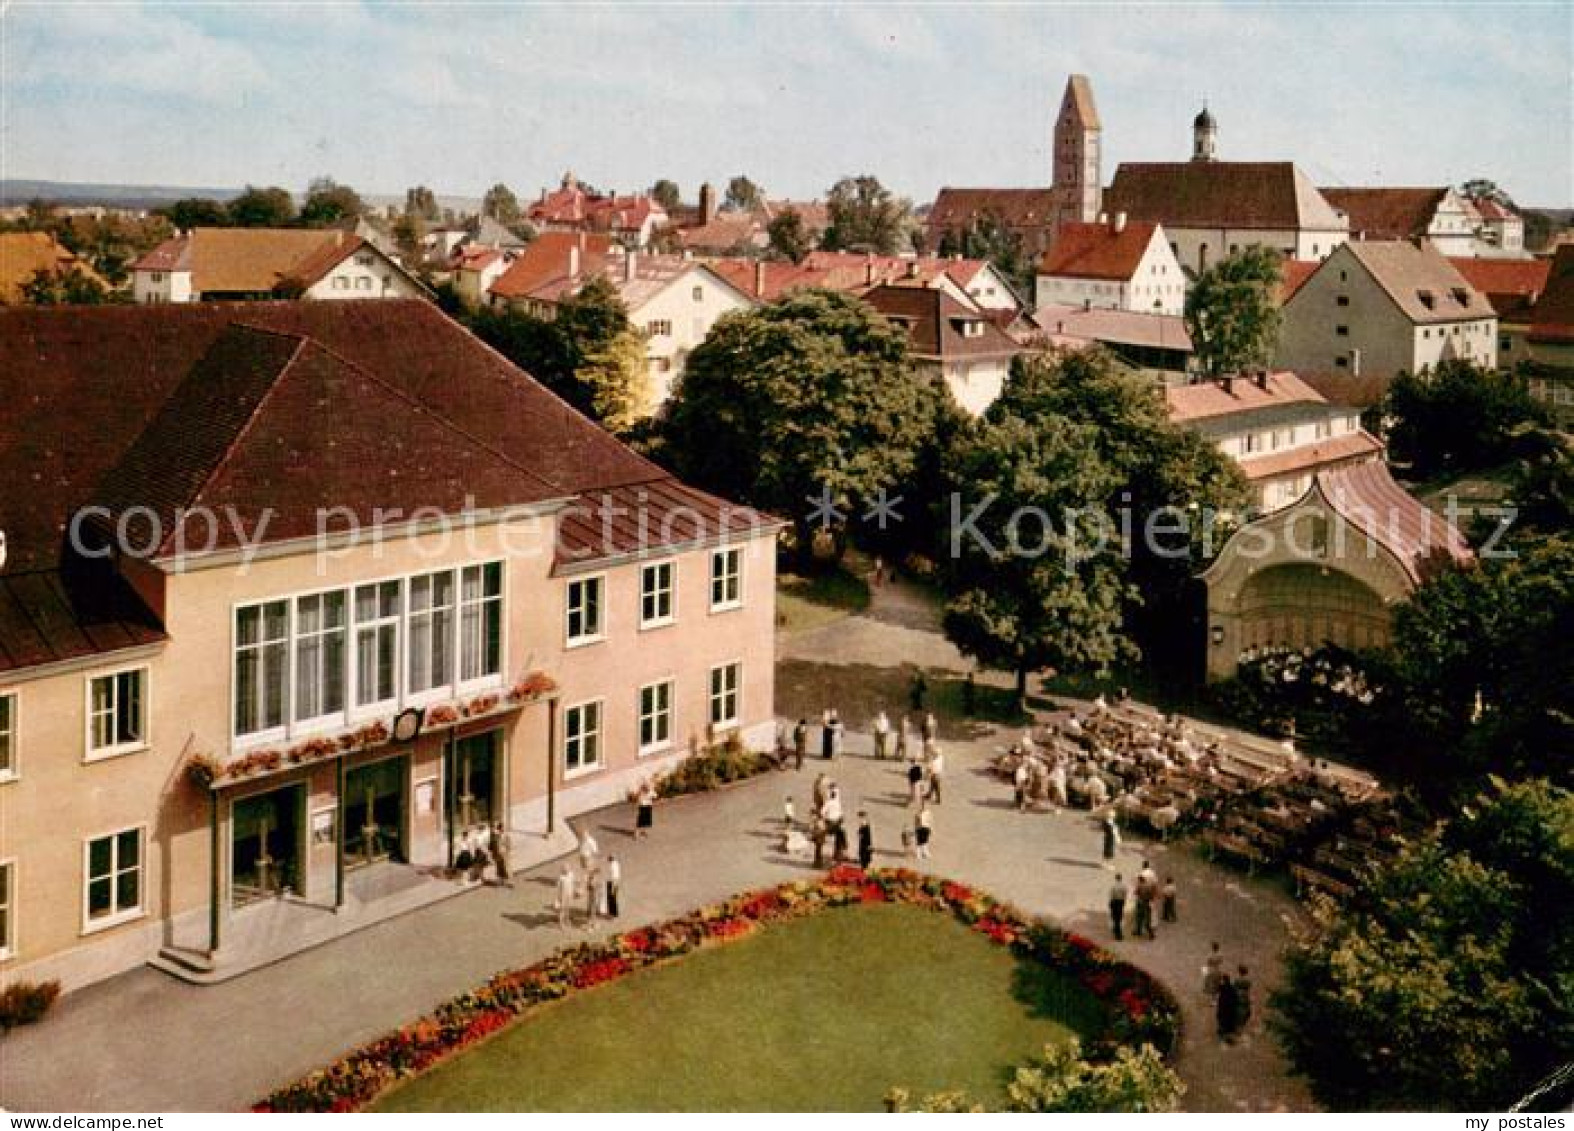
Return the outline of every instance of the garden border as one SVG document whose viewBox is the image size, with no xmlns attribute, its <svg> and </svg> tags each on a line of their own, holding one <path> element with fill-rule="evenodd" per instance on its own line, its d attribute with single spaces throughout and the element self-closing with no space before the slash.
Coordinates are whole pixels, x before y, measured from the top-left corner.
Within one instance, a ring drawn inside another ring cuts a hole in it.
<svg viewBox="0 0 1574 1131">
<path fill-rule="evenodd" d="M 1090 939 L 1027 916 L 1014 907 L 967 885 L 906 869 L 863 869 L 841 864 L 819 878 L 750 891 L 659 924 L 631 930 L 604 941 L 568 947 L 531 966 L 498 974 L 484 985 L 448 1001 L 426 1016 L 355 1050 L 261 1100 L 252 1111 L 360 1111 L 392 1087 L 513 1024 L 541 1006 L 699 949 L 749 936 L 765 926 L 844 906 L 888 902 L 946 912 L 996 943 L 1072 977 L 1106 1008 L 1105 1025 L 1085 1046 L 1091 1059 L 1108 1058 L 1122 1045 L 1152 1044 L 1168 1057 L 1178 1046 L 1181 1009 L 1169 990 L 1143 970 L 1101 948 Z"/>
</svg>

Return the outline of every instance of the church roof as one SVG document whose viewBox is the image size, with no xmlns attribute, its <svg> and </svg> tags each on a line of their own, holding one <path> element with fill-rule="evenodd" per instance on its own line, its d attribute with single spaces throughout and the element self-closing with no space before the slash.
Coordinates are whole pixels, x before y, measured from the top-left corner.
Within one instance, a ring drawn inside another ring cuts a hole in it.
<svg viewBox="0 0 1574 1131">
<path fill-rule="evenodd" d="M 1158 222 L 1168 228 L 1249 228 L 1290 231 L 1298 230 L 1343 231 L 1347 225 L 1304 174 L 1292 162 L 1238 162 L 1192 161 L 1164 163 L 1122 163 L 1104 197 L 1104 207 L 1109 213 L 1124 212 L 1133 219 Z"/>
<path fill-rule="evenodd" d="M 1093 96 L 1090 80 L 1086 75 L 1074 74 L 1069 76 L 1062 105 L 1063 109 L 1070 108 L 1076 116 L 1080 125 L 1085 129 L 1100 130 L 1101 124 Z"/>
</svg>

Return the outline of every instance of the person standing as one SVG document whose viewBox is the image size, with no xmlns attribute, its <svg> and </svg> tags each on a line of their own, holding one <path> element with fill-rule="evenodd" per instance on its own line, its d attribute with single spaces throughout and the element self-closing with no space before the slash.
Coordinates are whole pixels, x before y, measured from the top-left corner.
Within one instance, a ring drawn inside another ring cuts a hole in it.
<svg viewBox="0 0 1574 1131">
<path fill-rule="evenodd" d="M 1234 1032 L 1243 1032 L 1250 1021 L 1252 1014 L 1252 983 L 1246 965 L 1238 965 L 1236 976 L 1231 980 L 1236 999 Z"/>
<path fill-rule="evenodd" d="M 867 812 L 860 810 L 858 816 L 859 822 L 857 830 L 857 853 L 860 866 L 867 871 L 872 862 L 874 852 L 871 826 Z"/>
<path fill-rule="evenodd" d="M 805 718 L 800 717 L 793 729 L 793 746 L 796 769 L 801 770 L 805 759 L 808 737 L 808 724 Z"/>
<path fill-rule="evenodd" d="M 615 919 L 620 916 L 619 902 L 621 891 L 621 864 L 616 855 L 609 855 L 606 872 L 606 910 L 609 917 Z"/>
<path fill-rule="evenodd" d="M 1219 942 L 1212 942 L 1210 953 L 1205 961 L 1203 968 L 1203 991 L 1206 996 L 1213 998 L 1217 996 L 1224 973 L 1224 964 Z"/>
<path fill-rule="evenodd" d="M 823 760 L 830 760 L 834 757 L 833 710 L 828 708 L 822 713 L 821 728 L 821 756 Z"/>
<path fill-rule="evenodd" d="M 1026 810 L 1027 790 L 1030 774 L 1027 761 L 1025 758 L 1018 763 L 1013 775 L 1015 807 L 1018 812 L 1022 812 Z"/>
<path fill-rule="evenodd" d="M 904 761 L 909 757 L 910 739 L 910 722 L 905 714 L 900 718 L 896 736 L 895 758 L 900 761 Z"/>
<path fill-rule="evenodd" d="M 642 839 L 648 836 L 653 826 L 653 812 L 656 799 L 656 790 L 648 779 L 642 785 L 637 798 L 636 839 Z"/>
<path fill-rule="evenodd" d="M 511 890 L 513 886 L 508 857 L 507 835 L 501 822 L 494 822 L 492 826 L 488 846 L 494 865 L 499 883 Z"/>
<path fill-rule="evenodd" d="M 1178 889 L 1174 876 L 1167 876 L 1161 889 L 1162 901 L 1162 907 L 1161 918 L 1168 923 L 1177 923 L 1177 903 Z"/>
<path fill-rule="evenodd" d="M 1113 861 L 1116 857 L 1117 850 L 1121 839 L 1113 813 L 1108 813 L 1104 818 L 1102 827 L 1103 833 L 1103 858 L 1107 861 Z"/>
<path fill-rule="evenodd" d="M 874 754 L 876 758 L 882 760 L 886 758 L 891 726 L 886 712 L 882 709 L 877 715 L 873 723 Z"/>
<path fill-rule="evenodd" d="M 928 762 L 928 774 L 929 784 L 927 794 L 928 799 L 932 800 L 938 805 L 941 801 L 941 784 L 944 771 L 944 755 L 936 745 Z"/>
<path fill-rule="evenodd" d="M 569 865 L 564 863 L 555 884 L 556 899 L 555 903 L 560 928 L 567 929 L 570 925 L 571 909 L 575 894 L 575 877 Z"/>
<path fill-rule="evenodd" d="M 848 839 L 844 821 L 838 820 L 833 823 L 828 821 L 832 843 L 832 864 L 841 864 L 847 859 Z"/>
<path fill-rule="evenodd" d="M 844 824 L 844 810 L 839 789 L 833 783 L 829 788 L 821 813 L 829 829 L 833 832 Z"/>
<path fill-rule="evenodd" d="M 823 816 L 816 812 L 811 823 L 810 835 L 814 850 L 814 869 L 821 869 L 824 865 L 824 851 L 827 834 L 827 829 Z"/>
<path fill-rule="evenodd" d="M 1144 873 L 1139 873 L 1135 887 L 1136 912 L 1135 921 L 1135 936 L 1140 939 L 1145 936 L 1151 940 L 1156 938 L 1153 923 L 1153 908 L 1155 897 L 1155 889 L 1152 882 L 1144 877 Z"/>
<path fill-rule="evenodd" d="M 914 673 L 910 685 L 910 701 L 911 707 L 915 712 L 924 710 L 928 688 L 927 682 L 922 671 L 918 670 Z"/>
<path fill-rule="evenodd" d="M 1221 973 L 1219 983 L 1215 1011 L 1217 1033 L 1220 1040 L 1226 1043 L 1234 1044 L 1239 1007 L 1237 990 L 1228 973 Z"/>
<path fill-rule="evenodd" d="M 837 710 L 834 706 L 830 711 L 830 736 L 831 756 L 837 756 L 843 752 L 844 732 L 845 728 Z"/>
<path fill-rule="evenodd" d="M 932 744 L 938 737 L 938 722 L 933 712 L 927 712 L 922 725 L 922 735 L 926 744 Z"/>
<path fill-rule="evenodd" d="M 915 832 L 918 858 L 924 860 L 930 859 L 930 843 L 932 838 L 933 822 L 933 813 L 926 801 L 921 807 L 915 821 Z"/>
<path fill-rule="evenodd" d="M 586 931 L 594 929 L 598 915 L 598 909 L 602 893 L 601 884 L 601 870 L 598 865 L 592 864 L 587 870 L 585 876 L 585 921 L 583 927 Z"/>
<path fill-rule="evenodd" d="M 1122 874 L 1117 873 L 1108 896 L 1108 906 L 1113 936 L 1117 940 L 1123 940 L 1125 906 L 1127 901 L 1127 889 Z"/>
<path fill-rule="evenodd" d="M 584 871 L 588 873 L 597 865 L 599 856 L 599 844 L 596 840 L 591 830 L 587 828 L 580 840 L 578 852 L 581 866 Z"/>
<path fill-rule="evenodd" d="M 812 787 L 812 799 L 814 812 L 818 814 L 822 811 L 829 796 L 831 781 L 828 775 L 822 771 L 816 778 Z"/>
<path fill-rule="evenodd" d="M 909 787 L 909 794 L 908 803 L 910 807 L 915 807 L 920 803 L 924 771 L 922 764 L 915 760 L 909 766 L 907 773 Z"/>
<path fill-rule="evenodd" d="M 784 798 L 783 809 L 783 816 L 784 828 L 789 831 L 793 829 L 796 824 L 795 813 L 795 805 L 792 797 L 789 795 Z"/>
</svg>

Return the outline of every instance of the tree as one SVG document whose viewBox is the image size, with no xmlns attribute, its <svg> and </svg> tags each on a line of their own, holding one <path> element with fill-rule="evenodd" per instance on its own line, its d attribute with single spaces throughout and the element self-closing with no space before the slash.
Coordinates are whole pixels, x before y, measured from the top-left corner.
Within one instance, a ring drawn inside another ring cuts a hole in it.
<svg viewBox="0 0 1574 1131">
<path fill-rule="evenodd" d="M 1111 1060 L 1095 1062 L 1084 1059 L 1079 1041 L 1074 1038 L 1061 1043 L 1046 1045 L 1041 1055 L 1015 1068 L 1007 1089 L 1006 1111 L 1016 1113 L 1129 1113 L 1172 1111 L 1186 1088 L 1153 1045 L 1144 1045 L 1139 1049 L 1119 1048 Z M 893 1087 L 884 1098 L 888 1112 L 976 1113 L 986 1110 L 960 1091 L 938 1092 L 924 1097 L 914 1106 L 907 1090 Z"/>
<path fill-rule="evenodd" d="M 810 236 L 802 216 L 796 209 L 788 208 L 773 217 L 767 227 L 770 249 L 777 256 L 796 264 L 801 263 L 813 248 Z"/>
<path fill-rule="evenodd" d="M 554 322 L 509 308 L 484 307 L 470 316 L 468 324 L 473 333 L 554 392 L 582 411 L 590 409 L 584 398 L 578 398 L 573 379 L 574 367 L 562 335 Z"/>
<path fill-rule="evenodd" d="M 1273 1000 L 1281 1019 L 1276 1023 L 1294 1065 L 1309 1077 L 1320 1099 L 1332 1109 L 1502 1110 L 1558 1065 L 1574 1058 L 1574 919 L 1553 909 L 1574 906 L 1574 796 L 1540 781 L 1507 788 L 1494 786 L 1440 830 L 1431 832 L 1365 881 L 1352 900 L 1314 904 L 1311 927 L 1288 950 L 1286 986 Z"/>
<path fill-rule="evenodd" d="M 20 287 L 23 302 L 33 305 L 97 305 L 111 301 L 111 296 L 101 282 L 77 266 L 73 265 L 62 269 L 53 270 L 42 268 L 34 272 Z"/>
<path fill-rule="evenodd" d="M 680 191 L 676 183 L 667 179 L 658 179 L 650 190 L 650 195 L 663 209 L 669 213 L 676 211 L 681 205 L 681 196 Z"/>
<path fill-rule="evenodd" d="M 886 255 L 896 254 L 906 243 L 910 212 L 910 202 L 894 197 L 873 175 L 843 178 L 832 187 L 828 195 L 828 225 L 822 238 L 822 245 L 828 250 L 865 251 Z"/>
<path fill-rule="evenodd" d="M 906 333 L 850 295 L 805 289 L 763 307 L 724 316 L 691 355 L 670 404 L 664 440 L 680 472 L 696 484 L 792 518 L 801 562 L 809 561 L 816 524 L 810 505 L 825 501 L 817 516 L 842 547 L 847 529 L 833 514 L 848 515 L 909 475 L 928 436 L 941 395 L 936 384 L 917 378 L 908 365 Z"/>
<path fill-rule="evenodd" d="M 517 197 L 504 183 L 498 183 L 491 187 L 483 197 L 482 212 L 505 226 L 512 226 L 520 221 L 522 214 Z"/>
<path fill-rule="evenodd" d="M 1034 286 L 1036 265 L 1031 257 L 1025 253 L 1020 235 L 1009 227 L 994 212 L 984 212 L 973 217 L 967 226 L 958 231 L 949 229 L 943 233 L 937 251 L 940 256 L 962 256 L 966 258 L 986 260 L 1022 294 L 1032 295 Z"/>
<path fill-rule="evenodd" d="M 615 434 L 627 435 L 654 409 L 644 339 L 631 327 L 594 346 L 585 354 L 575 376 L 588 397 L 592 416 Z"/>
<path fill-rule="evenodd" d="M 418 213 L 407 211 L 394 220 L 391 229 L 391 235 L 405 265 L 419 264 L 424 252 L 424 240 L 428 230 L 426 220 Z"/>
<path fill-rule="evenodd" d="M 737 211 L 752 211 L 762 206 L 764 199 L 762 189 L 746 176 L 738 175 L 729 180 L 724 199 L 724 207 Z"/>
<path fill-rule="evenodd" d="M 1281 319 L 1277 295 L 1281 285 L 1280 256 L 1271 248 L 1251 244 L 1222 259 L 1198 275 L 1186 297 L 1184 317 L 1196 359 L 1205 374 L 1214 376 L 1237 373 L 1269 364 L 1275 352 Z"/>
<path fill-rule="evenodd" d="M 1411 473 L 1418 478 L 1484 469 L 1501 463 L 1513 454 L 1515 443 L 1526 430 L 1549 423 L 1544 407 L 1530 396 L 1528 381 L 1520 374 L 1484 368 L 1467 359 L 1449 359 L 1416 374 L 1400 372 L 1389 385 L 1383 405 L 1383 417 L 1390 422 L 1387 438 L 1392 459 L 1410 466 Z"/>
<path fill-rule="evenodd" d="M 407 189 L 403 214 L 429 223 L 437 220 L 440 215 L 440 209 L 435 195 L 432 190 L 422 184 Z"/>
<path fill-rule="evenodd" d="M 1484 178 L 1472 178 L 1460 184 L 1457 190 L 1460 195 L 1471 200 L 1489 200 L 1511 211 L 1518 211 L 1517 206 L 1511 197 L 1492 180 Z"/>
<path fill-rule="evenodd" d="M 358 217 L 364 209 L 363 201 L 353 189 L 326 176 L 314 179 L 310 184 L 299 218 L 301 225 L 308 227 L 324 227 L 333 225 L 344 219 Z"/>
<path fill-rule="evenodd" d="M 291 225 L 297 216 L 293 199 L 287 190 L 276 186 L 263 188 L 248 185 L 245 190 L 228 204 L 226 211 L 232 224 L 241 227 L 282 227 Z"/>
<path fill-rule="evenodd" d="M 225 227 L 231 224 L 229 212 L 222 202 L 209 198 L 185 198 L 159 210 L 177 230 L 188 231 L 200 227 Z"/>
</svg>

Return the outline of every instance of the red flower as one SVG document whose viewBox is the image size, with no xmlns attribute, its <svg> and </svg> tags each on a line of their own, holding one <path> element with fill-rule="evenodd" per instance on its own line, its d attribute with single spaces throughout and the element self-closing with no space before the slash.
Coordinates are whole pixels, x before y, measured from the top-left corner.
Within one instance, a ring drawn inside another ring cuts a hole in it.
<svg viewBox="0 0 1574 1131">
<path fill-rule="evenodd" d="M 621 941 L 625 947 L 639 953 L 648 952 L 654 944 L 653 932 L 649 928 L 645 928 L 628 933 L 621 937 Z"/>
<path fill-rule="evenodd" d="M 1086 937 L 1076 933 L 1068 933 L 1065 937 L 1068 944 L 1084 952 L 1091 953 L 1099 949 L 1098 944 Z"/>
<path fill-rule="evenodd" d="M 832 868 L 828 874 L 827 881 L 830 885 L 845 886 L 854 885 L 862 883 L 865 877 L 864 870 L 852 864 L 841 864 Z"/>
<path fill-rule="evenodd" d="M 1097 971 L 1087 974 L 1083 980 L 1086 987 L 1097 996 L 1103 997 L 1108 995 L 1114 984 L 1114 978 L 1112 974 L 1106 971 Z"/>
<path fill-rule="evenodd" d="M 861 901 L 865 903 L 879 903 L 888 901 L 887 893 L 878 883 L 868 882 L 861 887 Z"/>
<path fill-rule="evenodd" d="M 617 978 L 628 972 L 629 966 L 626 960 L 620 957 L 610 957 L 590 962 L 578 969 L 574 975 L 574 984 L 580 988 L 588 988 Z"/>
<path fill-rule="evenodd" d="M 706 933 L 713 938 L 734 938 L 748 933 L 752 928 L 752 924 L 749 920 L 740 918 L 730 918 L 712 921 L 706 924 Z"/>
<path fill-rule="evenodd" d="M 975 894 L 970 888 L 954 882 L 948 881 L 942 886 L 942 894 L 947 902 L 959 904 L 968 902 L 974 898 Z"/>
<path fill-rule="evenodd" d="M 1122 992 L 1117 999 L 1120 1005 L 1133 1020 L 1141 1020 L 1148 1011 L 1149 1005 L 1147 1001 L 1133 990 L 1128 989 Z"/>
<path fill-rule="evenodd" d="M 765 919 L 782 907 L 782 901 L 778 892 L 773 889 L 756 894 L 744 901 L 738 908 L 738 915 L 753 920 Z"/>
</svg>

